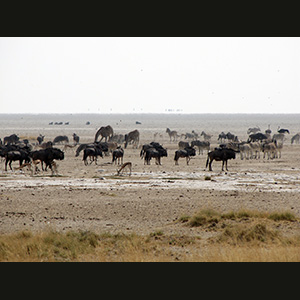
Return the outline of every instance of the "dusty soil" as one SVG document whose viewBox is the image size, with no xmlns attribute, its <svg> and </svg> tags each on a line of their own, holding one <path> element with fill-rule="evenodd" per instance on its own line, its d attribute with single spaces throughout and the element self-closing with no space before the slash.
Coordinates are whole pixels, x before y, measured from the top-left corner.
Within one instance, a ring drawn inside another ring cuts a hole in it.
<svg viewBox="0 0 300 300">
<path fill-rule="evenodd" d="M 203 208 L 212 208 L 222 212 L 243 209 L 262 211 L 289 211 L 300 218 L 300 165 L 300 146 L 285 144 L 280 158 L 268 160 L 261 155 L 261 159 L 241 160 L 238 154 L 235 160 L 228 161 L 229 172 L 221 172 L 221 162 L 213 162 L 213 173 L 205 170 L 206 156 L 197 154 L 187 166 L 185 159 L 181 158 L 177 167 L 173 159 L 177 144 L 164 139 L 164 145 L 168 150 L 168 157 L 162 158 L 162 165 L 156 165 L 154 161 L 148 166 L 139 158 L 140 149 L 133 149 L 131 145 L 125 150 L 124 161 L 132 162 L 132 173 L 130 177 L 126 171 L 121 176 L 117 176 L 117 165 L 111 164 L 111 156 L 100 158 L 97 165 L 95 163 L 85 166 L 82 160 L 82 155 L 75 157 L 75 148 L 66 150 L 64 161 L 58 161 L 59 176 L 52 177 L 50 171 L 31 176 L 29 171 L 4 171 L 4 161 L 0 165 L 0 233 L 9 233 L 27 229 L 38 231 L 49 228 L 60 231 L 77 230 L 89 230 L 99 233 L 107 232 L 114 233 L 129 233 L 148 234 L 159 230 L 165 234 L 209 236 L 211 233 L 198 228 L 191 228 L 175 221 L 185 215 L 192 215 Z M 285 230 L 300 234 L 299 223 L 285 226 Z M 17 167 L 16 161 L 12 166 Z"/>
</svg>

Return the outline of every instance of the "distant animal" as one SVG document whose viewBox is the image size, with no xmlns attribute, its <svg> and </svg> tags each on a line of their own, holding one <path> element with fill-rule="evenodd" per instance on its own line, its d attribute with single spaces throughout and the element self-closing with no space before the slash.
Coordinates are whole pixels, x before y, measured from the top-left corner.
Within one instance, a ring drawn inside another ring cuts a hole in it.
<svg viewBox="0 0 300 300">
<path fill-rule="evenodd" d="M 118 146 L 117 149 L 115 149 L 112 153 L 112 164 L 114 161 L 116 165 L 117 162 L 117 160 L 119 165 L 121 160 L 122 165 L 123 163 L 124 149 L 120 146 Z"/>
<path fill-rule="evenodd" d="M 60 136 L 56 136 L 53 141 L 53 144 L 59 144 L 63 142 L 69 143 L 69 140 L 67 136 L 63 135 L 58 135 Z"/>
<path fill-rule="evenodd" d="M 257 132 L 259 133 L 249 135 L 247 142 L 254 142 L 258 141 L 262 142 L 263 140 L 267 140 L 268 138 L 269 137 L 265 134 L 261 133 Z"/>
<path fill-rule="evenodd" d="M 150 165 L 150 162 L 151 158 L 155 158 L 156 161 L 155 161 L 157 165 L 161 165 L 161 157 L 166 157 L 168 156 L 167 151 L 168 150 L 161 146 L 153 148 L 155 147 L 150 148 L 145 151 L 144 160 L 144 164 Z"/>
<path fill-rule="evenodd" d="M 199 155 L 202 154 L 203 154 L 203 150 L 207 150 L 207 153 L 210 149 L 210 142 L 208 141 L 204 141 L 196 140 L 191 142 L 191 147 L 193 147 L 197 146 L 199 151 Z"/>
<path fill-rule="evenodd" d="M 37 140 L 39 144 L 40 146 L 44 140 L 44 138 L 45 136 L 40 134 L 37 138 Z"/>
<path fill-rule="evenodd" d="M 284 128 L 280 129 L 279 125 L 278 128 L 277 132 L 280 133 L 288 133 L 289 134 L 290 133 L 288 129 L 282 129 Z"/>
<path fill-rule="evenodd" d="M 188 166 L 191 156 L 195 156 L 196 155 L 196 151 L 193 147 L 189 146 L 190 147 L 186 147 L 183 149 L 176 150 L 175 153 L 174 157 L 175 165 L 178 165 L 178 162 L 179 158 L 186 158 L 186 162 Z"/>
<path fill-rule="evenodd" d="M 167 132 L 170 138 L 170 142 L 172 141 L 176 141 L 179 136 L 177 133 L 177 131 L 173 130 L 172 132 L 168 127 L 166 130 L 166 134 Z"/>
<path fill-rule="evenodd" d="M 178 145 L 179 149 L 184 149 L 185 147 L 189 147 L 189 145 L 190 147 L 189 142 L 179 141 Z"/>
<path fill-rule="evenodd" d="M 212 135 L 208 134 L 206 134 L 203 130 L 200 135 L 201 136 L 203 136 L 205 142 L 206 141 L 210 141 L 212 137 Z"/>
<path fill-rule="evenodd" d="M 248 135 L 252 133 L 254 133 L 254 134 L 260 131 L 261 131 L 259 127 L 257 126 L 258 127 L 248 128 L 247 133 Z"/>
<path fill-rule="evenodd" d="M 295 143 L 299 144 L 300 140 L 300 134 L 298 133 L 294 135 L 291 139 L 291 144 Z"/>
<path fill-rule="evenodd" d="M 209 164 L 209 171 L 212 171 L 212 163 L 214 160 L 218 161 L 222 161 L 222 171 L 224 171 L 224 164 L 228 172 L 227 163 L 227 161 L 230 159 L 235 159 L 236 157 L 236 152 L 235 150 L 224 147 L 220 147 L 208 153 L 208 155 L 206 163 L 206 169 Z"/>
<path fill-rule="evenodd" d="M 131 176 L 132 168 L 132 163 L 130 162 L 125 162 L 125 164 L 124 162 L 119 170 L 117 170 L 117 175 L 120 175 L 120 172 L 124 170 L 126 168 L 128 168 L 130 172 L 129 175 L 130 176 Z"/>
<path fill-rule="evenodd" d="M 31 162 L 30 161 L 29 152 L 25 151 L 26 150 L 18 149 L 20 150 L 8 151 L 5 155 L 5 171 L 7 171 L 7 163 L 12 171 L 12 165 L 11 167 L 12 161 L 19 161 L 19 166 L 21 166 L 24 160 L 27 163 Z"/>
<path fill-rule="evenodd" d="M 133 130 L 135 131 L 132 131 L 127 134 L 125 134 L 125 142 L 124 147 L 126 150 L 128 143 L 132 143 L 133 145 L 133 147 L 137 148 L 138 146 L 140 134 L 138 130 Z"/>
<path fill-rule="evenodd" d="M 96 165 L 97 163 L 97 157 L 100 156 L 103 158 L 103 154 L 100 148 L 96 146 L 95 146 L 91 148 L 88 147 L 84 149 L 83 158 L 84 164 L 87 165 L 88 165 L 88 163 L 87 159 L 89 156 L 90 160 L 90 163 L 95 162 Z"/>
<path fill-rule="evenodd" d="M 273 159 L 277 156 L 277 142 L 275 141 L 273 142 L 266 142 L 262 144 L 262 151 L 264 154 L 263 158 L 265 158 L 265 154 L 267 154 L 269 160 L 270 158 Z"/>
<path fill-rule="evenodd" d="M 43 171 L 47 171 L 47 167 L 50 167 L 51 171 L 53 171 L 52 168 L 52 162 L 55 160 L 53 159 L 62 160 L 64 159 L 64 152 L 61 150 L 57 148 L 45 148 L 47 149 L 38 150 L 30 152 L 29 156 L 31 157 L 33 161 L 38 160 L 42 161 L 41 162 L 42 168 Z M 45 168 L 44 170 L 43 164 L 44 162 L 45 164 Z"/>
<path fill-rule="evenodd" d="M 141 152 L 140 150 L 140 155 L 141 159 L 143 159 L 145 155 L 146 151 L 147 150 L 151 148 L 163 147 L 157 142 L 152 142 L 148 144 L 144 144 L 142 147 Z"/>
<path fill-rule="evenodd" d="M 107 152 L 108 150 L 108 146 L 106 142 L 98 142 L 94 143 L 86 143 L 80 144 L 76 150 L 75 157 L 78 157 L 81 151 L 82 151 L 87 148 L 93 148 L 94 146 L 98 146 L 101 150 L 103 152 Z"/>
<path fill-rule="evenodd" d="M 238 137 L 236 135 L 232 134 L 229 132 L 226 134 L 226 139 L 229 139 L 227 140 L 237 142 L 238 141 Z"/>
<path fill-rule="evenodd" d="M 99 128 L 95 135 L 94 143 L 95 142 L 97 142 L 98 137 L 101 136 L 100 143 L 104 137 L 106 143 L 108 141 L 106 140 L 112 137 L 114 133 L 113 128 L 109 125 L 106 126 L 103 126 Z"/>
<path fill-rule="evenodd" d="M 80 138 L 76 133 L 73 133 L 73 140 L 75 143 L 76 146 L 79 142 Z"/>
<path fill-rule="evenodd" d="M 221 132 L 218 137 L 218 141 L 222 142 L 221 143 L 225 142 L 226 138 L 226 134 L 223 132 Z"/>
<path fill-rule="evenodd" d="M 12 135 L 4 137 L 3 142 L 5 144 L 14 144 L 18 142 L 19 141 L 19 137 L 15 134 L 12 134 Z"/>
</svg>

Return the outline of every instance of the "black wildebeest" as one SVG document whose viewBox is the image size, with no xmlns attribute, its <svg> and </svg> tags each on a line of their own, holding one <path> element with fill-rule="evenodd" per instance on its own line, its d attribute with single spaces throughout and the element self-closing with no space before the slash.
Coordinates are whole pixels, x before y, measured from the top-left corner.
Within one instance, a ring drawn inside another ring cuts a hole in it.
<svg viewBox="0 0 300 300">
<path fill-rule="evenodd" d="M 19 137 L 15 134 L 12 134 L 12 135 L 4 137 L 3 142 L 5 144 L 14 144 L 18 142 L 19 141 Z"/>
<path fill-rule="evenodd" d="M 254 142 L 258 141 L 262 142 L 264 140 L 268 139 L 267 135 L 266 135 L 262 133 L 255 133 L 257 134 L 253 134 L 249 135 L 249 137 L 247 141 L 248 143 L 250 142 Z"/>
<path fill-rule="evenodd" d="M 61 160 L 65 159 L 64 158 L 64 152 L 61 150 L 57 148 L 47 148 L 45 149 L 33 151 L 29 154 L 33 161 L 38 160 L 40 160 L 41 161 L 42 169 L 44 172 L 43 163 L 45 163 L 45 171 L 47 171 L 47 167 L 51 167 L 50 168 L 52 172 L 52 164 L 54 159 Z"/>
<path fill-rule="evenodd" d="M 75 143 L 76 146 L 79 142 L 80 138 L 76 133 L 73 133 L 73 140 Z"/>
<path fill-rule="evenodd" d="M 178 161 L 180 157 L 185 157 L 187 165 L 188 165 L 191 158 L 191 156 L 195 156 L 196 155 L 196 151 L 193 147 L 189 146 L 190 147 L 186 147 L 183 149 L 176 150 L 175 153 L 174 159 L 175 161 L 175 165 L 178 165 Z"/>
<path fill-rule="evenodd" d="M 120 163 L 120 159 L 122 164 L 123 164 L 124 149 L 120 146 L 118 146 L 117 149 L 115 149 L 112 153 L 112 164 L 114 161 L 116 165 L 117 162 L 117 160 L 119 165 Z"/>
<path fill-rule="evenodd" d="M 40 134 L 37 138 L 37 140 L 39 144 L 40 146 L 44 140 L 44 138 L 45 136 Z"/>
<path fill-rule="evenodd" d="M 53 144 L 57 144 L 60 143 L 65 142 L 69 143 L 69 141 L 68 137 L 64 135 L 60 135 L 60 136 L 55 137 L 53 141 Z"/>
<path fill-rule="evenodd" d="M 155 158 L 156 159 L 156 163 L 157 165 L 161 165 L 161 157 L 167 157 L 167 149 L 164 148 L 160 145 L 159 147 L 151 148 L 150 148 L 145 151 L 144 158 L 144 164 L 147 163 L 147 165 L 150 165 L 150 162 L 151 158 Z"/>
<path fill-rule="evenodd" d="M 223 147 L 218 147 L 220 148 L 215 148 L 215 150 L 209 152 L 208 155 L 206 163 L 206 169 L 209 164 L 209 171 L 212 171 L 212 164 L 213 160 L 220 161 L 222 161 L 222 171 L 224 171 L 224 163 L 226 167 L 227 172 L 228 170 L 227 165 L 227 161 L 230 159 L 235 159 L 236 155 L 235 154 L 237 151 L 234 150 L 229 148 Z"/>
<path fill-rule="evenodd" d="M 103 154 L 101 148 L 96 146 L 92 147 L 86 147 L 84 150 L 83 156 L 83 160 L 85 165 L 88 165 L 87 158 L 90 157 L 91 162 L 91 164 L 94 160 L 96 165 L 97 163 L 97 157 L 100 156 L 103 158 Z"/>
<path fill-rule="evenodd" d="M 19 165 L 21 166 L 24 160 L 27 163 L 31 162 L 30 161 L 29 152 L 21 149 L 17 150 L 9 151 L 5 154 L 5 171 L 7 171 L 7 163 L 12 171 L 12 167 L 11 165 L 12 161 L 19 161 Z"/>
</svg>

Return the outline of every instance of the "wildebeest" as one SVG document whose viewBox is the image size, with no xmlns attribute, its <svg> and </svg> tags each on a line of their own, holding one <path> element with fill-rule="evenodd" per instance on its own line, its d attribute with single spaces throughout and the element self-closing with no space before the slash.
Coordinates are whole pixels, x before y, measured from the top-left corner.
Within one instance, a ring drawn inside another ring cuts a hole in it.
<svg viewBox="0 0 300 300">
<path fill-rule="evenodd" d="M 124 149 L 120 146 L 118 146 L 117 149 L 115 149 L 112 153 L 112 164 L 114 161 L 116 165 L 117 162 L 117 160 L 119 165 L 120 163 L 120 159 L 122 164 L 123 164 Z"/>
<path fill-rule="evenodd" d="M 125 142 L 124 147 L 126 150 L 128 143 L 133 143 L 133 148 L 135 145 L 136 149 L 138 146 L 140 134 L 138 130 L 133 130 L 135 131 L 132 131 L 127 134 L 125 134 Z"/>
<path fill-rule="evenodd" d="M 73 140 L 75 143 L 76 146 L 79 142 L 80 138 L 76 133 L 73 133 Z"/>
<path fill-rule="evenodd" d="M 29 152 L 28 152 L 24 150 L 20 149 L 18 150 L 8 151 L 5 155 L 5 171 L 7 171 L 7 163 L 12 171 L 12 167 L 11 165 L 12 161 L 19 161 L 19 165 L 21 166 L 24 160 L 27 163 L 31 162 L 30 161 Z"/>
<path fill-rule="evenodd" d="M 12 134 L 12 135 L 4 137 L 3 142 L 5 144 L 14 144 L 18 142 L 19 141 L 19 137 L 15 134 Z"/>
<path fill-rule="evenodd" d="M 236 151 L 232 149 L 224 147 L 218 147 L 220 148 L 215 148 L 215 150 L 209 152 L 208 155 L 206 163 L 206 169 L 209 164 L 209 171 L 212 171 L 212 163 L 214 160 L 218 161 L 222 161 L 222 171 L 224 171 L 224 163 L 227 171 L 228 171 L 227 165 L 227 161 L 230 159 L 235 159 L 236 155 Z"/>
<path fill-rule="evenodd" d="M 37 138 L 37 140 L 39 144 L 40 146 L 44 140 L 44 138 L 45 136 L 40 134 Z"/>
<path fill-rule="evenodd" d="M 41 162 L 43 172 L 44 170 L 47 171 L 47 167 L 51 167 L 50 168 L 52 172 L 52 163 L 54 159 L 61 160 L 65 159 L 64 158 L 64 152 L 61 150 L 57 148 L 45 148 L 47 149 L 38 150 L 30 152 L 29 156 L 31 157 L 33 161 L 36 160 L 40 160 Z M 43 167 L 43 163 L 45 163 L 45 170 Z"/>
<path fill-rule="evenodd" d="M 99 128 L 95 135 L 95 139 L 94 140 L 96 143 L 98 138 L 101 134 L 101 136 L 100 143 L 104 137 L 106 143 L 107 139 L 112 137 L 114 133 L 113 130 L 113 128 L 109 125 L 106 126 L 103 126 Z"/>
<path fill-rule="evenodd" d="M 84 143 L 78 146 L 78 148 L 76 150 L 75 157 L 78 157 L 80 152 L 87 148 L 94 148 L 92 147 L 96 146 L 100 148 L 102 152 L 106 152 L 108 151 L 108 147 L 107 142 L 98 142 L 94 143 Z"/>
<path fill-rule="evenodd" d="M 151 148 L 162 147 L 158 142 L 152 142 L 148 144 L 144 144 L 142 147 L 141 152 L 140 150 L 140 155 L 141 159 L 143 159 L 145 155 L 146 151 L 147 150 Z"/>
<path fill-rule="evenodd" d="M 187 165 L 188 165 L 191 158 L 191 156 L 195 156 L 196 155 L 196 151 L 193 147 L 189 146 L 190 147 L 186 147 L 183 149 L 176 150 L 175 153 L 174 159 L 175 161 L 175 165 L 178 165 L 178 161 L 180 157 L 184 158 L 185 156 Z"/>
<path fill-rule="evenodd" d="M 58 135 L 60 136 L 56 136 L 53 141 L 53 144 L 57 144 L 60 143 L 65 142 L 69 143 L 69 140 L 67 136 L 63 135 Z"/>
<path fill-rule="evenodd" d="M 94 161 L 96 165 L 97 163 L 97 157 L 100 156 L 103 158 L 103 154 L 101 148 L 96 146 L 92 147 L 86 147 L 84 150 L 83 156 L 83 160 L 85 165 L 88 165 L 87 159 L 89 156 L 91 163 Z"/>
<path fill-rule="evenodd" d="M 167 149 L 166 149 L 160 145 L 155 147 L 151 147 L 153 148 L 146 149 L 144 156 L 144 164 L 150 165 L 150 162 L 151 158 L 155 158 L 156 162 L 157 165 L 161 165 L 161 157 L 166 157 L 168 156 L 167 151 Z"/>
<path fill-rule="evenodd" d="M 258 141 L 262 142 L 263 140 L 267 140 L 268 138 L 268 136 L 262 133 L 255 133 L 257 134 L 253 134 L 249 135 L 247 142 L 254 142 Z"/>
</svg>

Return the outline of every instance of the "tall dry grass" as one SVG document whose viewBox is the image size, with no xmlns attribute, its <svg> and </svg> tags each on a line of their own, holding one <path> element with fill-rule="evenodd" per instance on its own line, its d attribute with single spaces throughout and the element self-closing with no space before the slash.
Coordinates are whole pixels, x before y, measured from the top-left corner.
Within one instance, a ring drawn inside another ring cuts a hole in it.
<svg viewBox="0 0 300 300">
<path fill-rule="evenodd" d="M 282 228 L 287 224 L 299 225 L 297 218 L 292 214 L 288 212 L 272 214 L 249 211 L 232 212 L 224 214 L 208 209 L 201 211 L 193 216 L 185 216 L 179 219 L 183 226 L 199 226 L 199 236 L 192 236 L 166 235 L 161 231 L 154 232 L 146 236 L 134 234 L 96 234 L 92 232 L 71 232 L 64 233 L 53 231 L 35 233 L 28 231 L 24 231 L 13 234 L 6 234 L 0 235 L 0 261 L 42 262 L 71 261 L 130 262 L 165 262 L 174 261 L 197 262 L 300 262 L 300 233 L 286 235 L 279 231 L 278 227 Z M 211 230 L 214 234 L 211 238 L 205 239 L 200 236 L 203 228 L 203 232 Z"/>
</svg>

